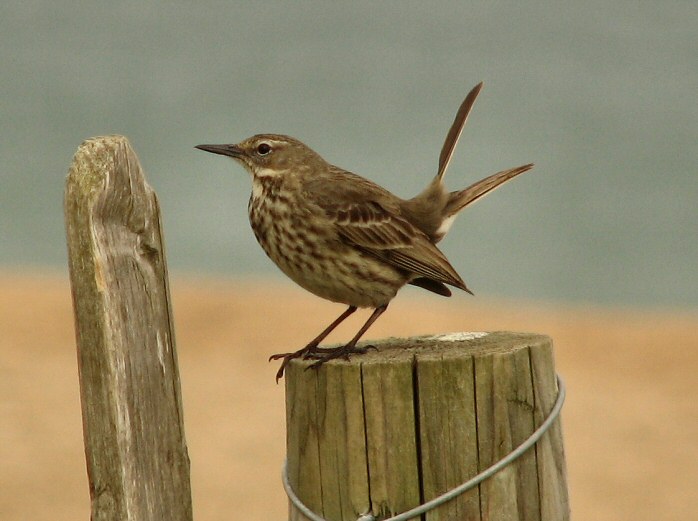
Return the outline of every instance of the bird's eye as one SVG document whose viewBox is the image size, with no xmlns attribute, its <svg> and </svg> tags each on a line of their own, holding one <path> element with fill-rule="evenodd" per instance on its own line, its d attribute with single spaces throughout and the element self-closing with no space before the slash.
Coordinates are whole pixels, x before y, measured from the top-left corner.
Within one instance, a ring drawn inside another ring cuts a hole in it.
<svg viewBox="0 0 698 521">
<path fill-rule="evenodd" d="M 260 143 L 257 148 L 257 153 L 260 155 L 266 155 L 270 153 L 271 151 L 271 146 L 267 143 Z"/>
</svg>

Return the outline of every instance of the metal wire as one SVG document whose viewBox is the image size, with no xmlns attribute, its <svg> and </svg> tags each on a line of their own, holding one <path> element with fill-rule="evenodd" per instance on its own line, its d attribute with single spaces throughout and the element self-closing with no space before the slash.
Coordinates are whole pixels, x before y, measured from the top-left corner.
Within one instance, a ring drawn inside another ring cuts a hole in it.
<svg viewBox="0 0 698 521">
<path fill-rule="evenodd" d="M 506 456 L 485 470 L 466 482 L 451 490 L 415 508 L 382 521 L 407 521 L 427 512 L 449 501 L 480 484 L 517 459 L 532 447 L 548 430 L 558 417 L 562 408 L 566 394 L 566 390 L 563 379 L 557 374 L 558 395 L 555 403 L 549 415 L 537 429 L 520 445 Z M 312 521 L 327 521 L 326 519 L 318 515 L 305 506 L 292 489 L 288 478 L 287 459 L 282 468 L 282 480 L 285 491 L 293 504 L 301 513 Z M 369 513 L 360 516 L 356 521 L 376 521 L 376 517 Z"/>
</svg>

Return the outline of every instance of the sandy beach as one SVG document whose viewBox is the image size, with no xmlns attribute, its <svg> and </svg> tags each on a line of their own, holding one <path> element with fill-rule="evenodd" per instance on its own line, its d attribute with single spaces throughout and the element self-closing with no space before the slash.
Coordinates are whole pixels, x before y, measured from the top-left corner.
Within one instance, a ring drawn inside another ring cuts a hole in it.
<svg viewBox="0 0 698 521">
<path fill-rule="evenodd" d="M 460 295 L 445 300 L 411 288 L 405 291 L 369 332 L 368 338 L 460 331 L 512 330 L 545 333 L 554 338 L 557 368 L 567 381 L 568 397 L 562 417 L 573 519 L 598 521 L 692 520 L 698 510 L 698 376 L 698 313 L 685 311 L 640 311 L 506 301 Z M 194 515 L 197 520 L 249 519 L 253 520 L 286 519 L 287 507 L 279 476 L 284 454 L 284 388 L 273 381 L 277 366 L 266 361 L 270 354 L 300 347 L 340 313 L 342 307 L 327 303 L 279 280 L 265 281 L 203 278 L 175 275 L 171 279 L 187 438 L 191 460 Z M 85 469 L 71 299 L 67 276 L 3 272 L 0 276 L 0 518 L 4 521 L 89 519 L 89 496 Z M 365 311 L 349 320 L 329 339 L 331 343 L 349 338 L 367 316 Z"/>
</svg>

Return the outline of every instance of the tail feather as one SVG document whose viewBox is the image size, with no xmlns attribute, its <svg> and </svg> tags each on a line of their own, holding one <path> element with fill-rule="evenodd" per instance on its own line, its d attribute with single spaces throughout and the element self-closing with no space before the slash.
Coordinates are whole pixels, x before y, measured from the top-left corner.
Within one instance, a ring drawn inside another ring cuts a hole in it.
<svg viewBox="0 0 698 521">
<path fill-rule="evenodd" d="M 445 139 L 439 158 L 439 166 L 436 179 L 440 181 L 443 177 L 447 168 L 466 122 L 469 114 L 479 93 L 484 85 L 482 81 L 471 90 L 462 103 L 456 115 L 453 123 Z"/>
<path fill-rule="evenodd" d="M 479 181 L 462 190 L 451 193 L 443 215 L 445 219 L 453 216 L 466 207 L 494 190 L 515 177 L 533 168 L 534 164 L 528 164 L 498 172 Z"/>
</svg>

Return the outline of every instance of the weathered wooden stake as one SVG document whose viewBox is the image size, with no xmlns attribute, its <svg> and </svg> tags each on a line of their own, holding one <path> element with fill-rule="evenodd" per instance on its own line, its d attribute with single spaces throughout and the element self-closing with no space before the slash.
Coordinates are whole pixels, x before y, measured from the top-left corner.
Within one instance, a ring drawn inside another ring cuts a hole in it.
<svg viewBox="0 0 698 521">
<path fill-rule="evenodd" d="M 65 214 L 77 343 L 85 445 L 93 521 L 188 521 L 192 519 L 189 464 L 183 426 L 180 387 L 164 250 L 156 195 L 147 184 L 136 156 L 125 137 L 108 136 L 85 140 L 76 153 L 68 174 L 65 193 Z"/>
<path fill-rule="evenodd" d="M 353 521 L 369 511 L 380 519 L 411 509 L 469 480 L 519 446 L 544 421 L 558 396 L 551 339 L 542 335 L 496 332 L 488 334 L 459 334 L 387 340 L 374 343 L 379 350 L 344 361 L 331 361 L 317 370 L 306 370 L 309 361 L 293 361 L 286 374 L 288 474 L 291 485 L 302 501 L 314 512 L 331 521 Z M 561 428 L 557 421 L 535 447 L 478 487 L 423 516 L 425 521 L 466 520 L 561 521 L 570 519 Z M 289 520 L 307 520 L 291 503 Z"/>
</svg>

